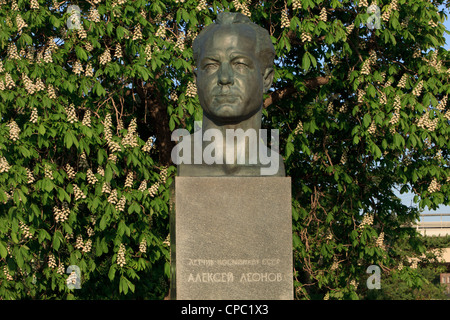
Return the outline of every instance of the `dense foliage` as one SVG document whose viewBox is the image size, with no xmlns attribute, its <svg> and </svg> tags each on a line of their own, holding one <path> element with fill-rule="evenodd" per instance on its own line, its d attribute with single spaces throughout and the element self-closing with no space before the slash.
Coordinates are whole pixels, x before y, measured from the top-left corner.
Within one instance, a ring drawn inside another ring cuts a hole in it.
<svg viewBox="0 0 450 320">
<path fill-rule="evenodd" d="M 431 237 L 420 237 L 426 248 L 426 252 L 419 258 L 412 259 L 408 262 L 411 267 L 415 268 L 419 276 L 420 286 L 414 286 L 409 282 L 413 279 L 402 279 L 402 264 L 399 265 L 398 270 L 393 271 L 385 275 L 382 281 L 381 290 L 368 290 L 366 294 L 368 299 L 391 300 L 445 300 L 449 298 L 448 294 L 445 294 L 445 285 L 440 284 L 440 273 L 448 273 L 448 265 L 442 263 L 441 254 L 441 249 L 449 247 L 450 236 L 440 237 L 435 236 Z M 408 241 L 400 241 L 396 244 L 397 248 L 405 251 L 405 253 L 410 252 Z"/>
<path fill-rule="evenodd" d="M 410 0 L 374 1 L 372 6 L 365 0 L 210 1 L 182 0 L 94 0 L 88 1 L 0 0 L 0 298 L 141 298 L 160 299 L 167 295 L 170 266 L 169 226 L 170 186 L 177 171 L 171 162 L 171 130 L 182 127 L 192 131 L 194 121 L 202 118 L 193 80 L 192 41 L 204 25 L 212 23 L 218 11 L 241 11 L 270 32 L 278 55 L 274 85 L 264 100 L 264 127 L 280 129 L 281 150 L 285 159 L 287 173 L 293 180 L 294 274 L 296 298 L 363 298 L 366 294 L 367 266 L 377 265 L 386 273 L 394 272 L 411 287 L 421 285 L 423 278 L 407 257 L 421 256 L 425 248 L 408 223 L 417 218 L 417 210 L 404 206 L 394 194 L 393 188 L 414 192 L 421 207 L 449 204 L 449 162 L 448 53 L 443 47 L 445 8 L 440 1 Z M 65 273 L 79 267 L 81 290 L 66 284 L 78 276 Z M 398 241 L 408 241 L 408 253 L 398 250 Z M 71 12 L 70 5 L 78 5 L 80 15 Z"/>
</svg>

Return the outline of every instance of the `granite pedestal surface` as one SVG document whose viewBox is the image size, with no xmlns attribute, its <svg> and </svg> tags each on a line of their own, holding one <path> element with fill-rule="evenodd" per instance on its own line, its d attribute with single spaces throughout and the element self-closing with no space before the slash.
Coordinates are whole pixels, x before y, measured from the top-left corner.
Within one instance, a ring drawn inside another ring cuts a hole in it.
<svg viewBox="0 0 450 320">
<path fill-rule="evenodd" d="M 268 299 L 293 299 L 291 181 L 290 177 L 175 177 L 175 207 L 171 217 L 171 241 L 172 261 L 171 298 L 181 300 L 191 299 L 196 300 L 223 299 L 237 300 Z"/>
</svg>

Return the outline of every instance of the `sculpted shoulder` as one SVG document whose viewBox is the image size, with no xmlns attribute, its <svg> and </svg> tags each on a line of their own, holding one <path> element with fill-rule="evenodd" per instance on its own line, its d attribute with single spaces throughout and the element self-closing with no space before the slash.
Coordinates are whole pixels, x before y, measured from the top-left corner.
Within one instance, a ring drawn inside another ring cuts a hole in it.
<svg viewBox="0 0 450 320">
<path fill-rule="evenodd" d="M 235 163 L 227 164 L 226 160 L 218 161 L 220 163 L 205 163 L 205 146 L 213 142 L 204 143 L 199 141 L 199 136 L 191 135 L 183 137 L 180 142 L 176 147 L 176 152 L 181 155 L 178 159 L 177 165 L 178 171 L 178 176 L 278 176 L 285 177 L 285 169 L 283 157 L 279 153 L 268 148 L 264 145 L 263 155 L 266 163 L 262 164 L 258 151 L 256 164 L 249 164 L 247 159 L 245 164 L 239 164 Z M 184 140 L 183 138 L 189 138 Z"/>
</svg>

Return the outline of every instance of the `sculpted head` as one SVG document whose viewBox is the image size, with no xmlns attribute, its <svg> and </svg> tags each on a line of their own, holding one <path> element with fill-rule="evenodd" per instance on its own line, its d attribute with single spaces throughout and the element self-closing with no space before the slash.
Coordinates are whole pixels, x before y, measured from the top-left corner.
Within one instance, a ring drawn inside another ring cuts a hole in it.
<svg viewBox="0 0 450 320">
<path fill-rule="evenodd" d="M 273 65 L 275 54 L 274 48 L 267 30 L 251 22 L 245 15 L 238 13 L 220 13 L 217 18 L 216 22 L 206 27 L 196 38 L 193 45 L 194 57 L 197 67 L 195 74 L 199 99 L 205 116 L 217 123 L 238 123 L 251 117 L 261 110 L 263 95 L 271 86 L 273 79 Z"/>
</svg>

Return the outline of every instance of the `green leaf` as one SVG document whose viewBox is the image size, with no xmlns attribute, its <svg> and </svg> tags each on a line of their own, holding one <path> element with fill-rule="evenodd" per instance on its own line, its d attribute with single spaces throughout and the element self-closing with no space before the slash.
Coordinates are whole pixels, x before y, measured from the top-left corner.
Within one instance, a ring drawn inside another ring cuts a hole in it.
<svg viewBox="0 0 450 320">
<path fill-rule="evenodd" d="M 127 284 L 129 289 L 134 293 L 135 290 L 135 286 L 132 282 L 127 279 Z"/>
<path fill-rule="evenodd" d="M 105 170 L 105 181 L 107 182 L 111 181 L 113 172 L 110 164 L 107 164 Z"/>
<path fill-rule="evenodd" d="M 104 160 L 106 156 L 106 152 L 105 149 L 99 149 L 97 155 L 97 160 L 99 165 L 102 165 L 103 164 L 103 160 Z"/>
<path fill-rule="evenodd" d="M 129 280 L 123 276 L 121 276 L 119 286 L 119 291 L 120 293 L 124 293 L 126 295 L 128 292 L 129 284 L 128 286 Z"/>
<path fill-rule="evenodd" d="M 64 141 L 66 148 L 70 149 L 73 144 L 77 147 L 79 146 L 79 144 L 78 140 L 74 134 L 72 130 L 67 130 L 64 136 Z"/>
<path fill-rule="evenodd" d="M 118 26 L 116 29 L 116 33 L 119 40 L 120 40 L 124 37 L 126 30 L 126 29 L 121 26 Z"/>
<path fill-rule="evenodd" d="M 46 130 L 43 124 L 40 124 L 38 128 L 38 132 L 40 135 L 44 135 L 46 131 Z"/>
<path fill-rule="evenodd" d="M 47 231 L 43 229 L 42 229 L 40 230 L 39 231 L 38 236 L 38 240 L 41 244 L 45 239 L 51 239 L 51 238 Z"/>
<path fill-rule="evenodd" d="M 4 244 L 2 244 L 4 243 L 0 241 L 0 255 L 4 260 L 7 256 L 7 250 Z"/>
<path fill-rule="evenodd" d="M 124 220 L 121 220 L 119 224 L 117 230 L 117 234 L 122 237 L 125 232 L 126 226 Z"/>
<path fill-rule="evenodd" d="M 298 212 L 294 206 L 292 206 L 292 215 L 294 220 L 297 221 L 299 217 L 299 216 Z"/>
<path fill-rule="evenodd" d="M 310 68 L 311 60 L 310 62 L 310 57 L 308 52 L 305 52 L 302 59 L 302 67 L 304 71 L 306 71 Z"/>
<path fill-rule="evenodd" d="M 13 241 L 13 242 L 17 244 L 18 242 L 19 244 L 19 241 L 17 237 L 17 233 L 15 232 L 11 232 L 10 234 L 11 238 Z"/>
<path fill-rule="evenodd" d="M 76 54 L 79 59 L 83 61 L 87 61 L 88 57 L 85 50 L 80 46 L 76 46 L 75 49 Z"/>
<path fill-rule="evenodd" d="M 112 22 L 110 20 L 106 25 L 106 30 L 108 35 L 111 36 L 113 31 L 114 26 Z"/>
<path fill-rule="evenodd" d="M 310 53 L 308 51 L 309 58 L 314 68 L 317 67 L 317 61 L 315 57 Z"/>
<path fill-rule="evenodd" d="M 109 219 L 110 218 L 106 215 L 108 214 L 104 214 L 101 219 L 100 222 L 100 228 L 101 230 L 105 230 L 107 223 Z"/>
<path fill-rule="evenodd" d="M 34 204 L 30 204 L 32 205 L 30 206 L 36 217 L 39 217 L 41 214 L 41 212 L 39 208 L 36 204 L 32 203 Z"/>
<path fill-rule="evenodd" d="M 376 144 L 372 142 L 370 145 L 370 152 L 374 155 L 375 159 L 380 158 L 382 155 L 382 153 L 380 149 Z"/>
<path fill-rule="evenodd" d="M 27 34 L 25 33 L 23 33 L 19 39 L 19 43 L 26 45 L 31 45 L 33 42 L 32 38 Z"/>
<path fill-rule="evenodd" d="M 19 201 L 24 204 L 28 203 L 27 202 L 27 198 L 21 189 L 17 189 L 16 191 L 18 195 L 20 200 Z"/>
<path fill-rule="evenodd" d="M 372 121 L 371 116 L 367 113 L 366 113 L 363 118 L 363 121 L 364 125 L 366 128 L 369 127 Z"/>
<path fill-rule="evenodd" d="M 45 178 L 41 181 L 43 181 L 43 186 L 45 191 L 50 192 L 54 189 L 55 185 L 49 178 Z"/>
<path fill-rule="evenodd" d="M 15 258 L 17 265 L 21 268 L 23 268 L 24 262 L 24 260 L 21 250 L 17 250 L 16 252 L 15 250 Z"/>
<path fill-rule="evenodd" d="M 50 15 L 50 19 L 49 17 L 51 23 L 52 23 L 55 28 L 59 28 L 61 24 L 60 20 L 55 16 L 54 15 Z"/>
<path fill-rule="evenodd" d="M 52 245 L 55 250 L 58 251 L 59 248 L 61 243 L 61 238 L 60 240 L 61 235 L 60 231 L 56 231 L 53 236 Z"/>
<path fill-rule="evenodd" d="M 287 141 L 286 148 L 286 158 L 287 158 L 294 152 L 295 148 L 293 143 L 289 141 L 288 143 Z"/>
<path fill-rule="evenodd" d="M 94 86 L 93 87 L 93 92 L 97 94 L 98 96 L 102 96 L 106 95 L 106 91 L 100 83 L 101 82 L 95 82 Z"/>
<path fill-rule="evenodd" d="M 58 199 L 62 202 L 66 200 L 66 197 L 68 197 L 68 195 L 64 189 L 62 188 L 58 188 Z"/>
<path fill-rule="evenodd" d="M 398 147 L 404 146 L 405 142 L 403 137 L 398 133 L 397 132 L 394 136 L 394 144 L 397 148 Z"/>
<path fill-rule="evenodd" d="M 111 266 L 108 273 L 108 277 L 111 281 L 114 280 L 115 275 L 116 271 L 116 266 L 118 265 L 115 264 L 111 265 Z"/>
<path fill-rule="evenodd" d="M 108 246 L 106 241 L 105 238 L 102 238 L 101 243 L 102 248 L 103 252 L 108 253 L 109 249 L 108 251 Z"/>
<path fill-rule="evenodd" d="M 174 116 L 172 115 L 169 120 L 169 128 L 172 132 L 175 128 L 175 123 Z"/>
<path fill-rule="evenodd" d="M 295 233 L 293 233 L 293 247 L 296 248 L 301 244 L 301 241 L 299 236 Z"/>
<path fill-rule="evenodd" d="M 169 262 L 165 262 L 164 269 L 164 273 L 166 276 L 166 277 L 170 279 L 171 271 L 171 266 Z"/>
<path fill-rule="evenodd" d="M 128 211 L 128 213 L 132 214 L 133 212 L 140 213 L 141 209 L 140 205 L 136 202 L 134 202 L 129 206 Z"/>
<path fill-rule="evenodd" d="M 30 150 L 28 149 L 24 146 L 20 146 L 19 149 L 21 153 L 24 158 L 29 158 L 31 154 Z"/>
<path fill-rule="evenodd" d="M 66 146 L 66 148 L 70 149 L 73 144 L 72 135 L 71 136 L 70 131 L 67 131 L 64 137 L 64 142 Z"/>
</svg>

